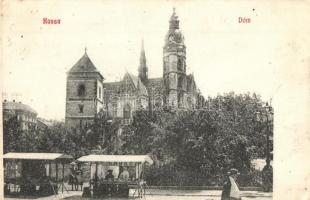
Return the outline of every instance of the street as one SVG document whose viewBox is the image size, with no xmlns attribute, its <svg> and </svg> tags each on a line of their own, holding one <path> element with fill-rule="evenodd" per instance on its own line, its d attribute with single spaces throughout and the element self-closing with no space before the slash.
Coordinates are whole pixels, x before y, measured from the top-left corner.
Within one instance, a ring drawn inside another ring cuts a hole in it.
<svg viewBox="0 0 310 200">
<path fill-rule="evenodd" d="M 198 191 L 170 190 L 152 190 L 150 191 L 146 191 L 146 196 L 142 199 L 149 200 L 220 200 L 221 190 L 202 190 Z M 60 200 L 64 199 L 69 200 L 89 200 L 95 198 L 82 198 L 82 191 L 71 191 L 61 194 L 61 193 L 56 196 L 52 196 L 37 198 L 35 199 L 46 200 Z M 272 193 L 267 193 L 252 191 L 242 191 L 242 200 L 254 200 L 252 199 L 259 200 L 272 200 Z M 134 190 L 131 190 L 129 199 L 133 199 Z M 124 198 L 108 198 L 111 199 L 120 200 L 124 200 Z M 4 198 L 10 200 L 20 199 L 22 198 Z M 23 197 L 22 199 L 25 200 L 30 199 L 34 198 L 27 198 Z"/>
</svg>

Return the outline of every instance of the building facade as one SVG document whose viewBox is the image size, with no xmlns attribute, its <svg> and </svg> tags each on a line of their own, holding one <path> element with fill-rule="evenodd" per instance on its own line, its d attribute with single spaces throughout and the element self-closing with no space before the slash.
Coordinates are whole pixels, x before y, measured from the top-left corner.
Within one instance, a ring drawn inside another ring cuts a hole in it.
<svg viewBox="0 0 310 200">
<path fill-rule="evenodd" d="M 3 121 L 4 123 L 14 118 L 16 119 L 19 126 L 20 126 L 21 130 L 27 130 L 31 128 L 36 128 L 37 118 L 37 112 L 32 108 L 28 105 L 24 104 L 20 102 L 16 102 L 15 100 L 11 101 L 4 100 L 3 105 Z"/>
<path fill-rule="evenodd" d="M 174 10 L 169 22 L 169 28 L 165 38 L 165 43 L 163 49 L 163 76 L 156 78 L 148 78 L 148 69 L 143 42 L 142 43 L 140 58 L 140 63 L 137 76 L 126 72 L 121 81 L 117 82 L 105 82 L 103 77 L 89 58 L 86 52 L 82 57 L 71 69 L 67 74 L 66 120 L 67 126 L 72 127 L 80 126 L 93 120 L 97 112 L 101 109 L 108 111 L 113 118 L 119 118 L 128 123 L 136 110 L 153 109 L 158 109 L 164 107 L 168 109 L 196 109 L 203 106 L 204 99 L 196 85 L 193 74 L 186 74 L 187 65 L 186 64 L 186 47 L 184 41 L 184 37 L 179 26 L 179 19 Z"/>
</svg>

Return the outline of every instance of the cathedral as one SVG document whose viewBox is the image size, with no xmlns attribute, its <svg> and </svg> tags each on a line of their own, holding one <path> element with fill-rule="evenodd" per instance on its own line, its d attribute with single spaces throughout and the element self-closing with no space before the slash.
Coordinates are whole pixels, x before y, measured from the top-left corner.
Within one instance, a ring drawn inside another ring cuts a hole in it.
<svg viewBox="0 0 310 200">
<path fill-rule="evenodd" d="M 134 112 L 138 110 L 155 110 L 164 107 L 168 109 L 179 109 L 186 110 L 199 108 L 203 106 L 204 99 L 196 85 L 193 74 L 186 74 L 186 47 L 184 41 L 184 37 L 179 27 L 179 19 L 174 10 L 169 22 L 169 29 L 165 37 L 163 51 L 163 77 L 153 78 L 148 77 L 148 69 L 143 42 L 142 43 L 140 58 L 140 63 L 137 76 L 126 72 L 121 81 L 117 82 L 104 82 L 104 78 L 89 58 L 86 51 L 84 55 L 78 61 L 67 73 L 66 98 L 66 127 L 72 127 L 80 126 L 92 122 L 96 114 L 102 109 L 108 111 L 113 118 L 121 119 L 123 123 L 130 123 Z"/>
</svg>

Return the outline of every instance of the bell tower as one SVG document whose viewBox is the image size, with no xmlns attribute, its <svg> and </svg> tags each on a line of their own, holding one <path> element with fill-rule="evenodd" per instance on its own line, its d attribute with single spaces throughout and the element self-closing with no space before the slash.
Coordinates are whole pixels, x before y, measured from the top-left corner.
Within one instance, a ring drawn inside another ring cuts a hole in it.
<svg viewBox="0 0 310 200">
<path fill-rule="evenodd" d="M 85 53 L 79 60 L 67 73 L 66 96 L 66 110 L 65 119 L 66 127 L 71 128 L 76 128 L 78 129 L 90 124 L 93 123 L 95 116 L 103 107 L 103 77 L 100 73 L 96 68 L 88 56 L 85 48 Z"/>
<path fill-rule="evenodd" d="M 179 20 L 174 7 L 172 16 L 170 17 L 168 34 L 167 32 L 165 39 L 165 44 L 163 48 L 163 76 L 165 88 L 165 102 L 167 106 L 174 108 L 185 108 L 186 84 L 186 47 L 184 43 L 184 38 L 180 30 L 179 25 Z"/>
</svg>

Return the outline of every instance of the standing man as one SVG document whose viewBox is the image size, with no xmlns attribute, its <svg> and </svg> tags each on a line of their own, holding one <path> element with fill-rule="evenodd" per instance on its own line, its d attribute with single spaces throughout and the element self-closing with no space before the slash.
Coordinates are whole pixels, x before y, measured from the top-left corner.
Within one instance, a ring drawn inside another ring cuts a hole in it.
<svg viewBox="0 0 310 200">
<path fill-rule="evenodd" d="M 114 171 L 110 169 L 109 168 L 108 173 L 105 177 L 106 180 L 113 181 L 114 180 L 114 176 L 112 172 Z"/>
<path fill-rule="evenodd" d="M 273 188 L 273 169 L 271 165 L 270 166 L 270 162 L 267 162 L 267 163 L 266 167 L 265 165 L 262 171 L 263 187 L 264 192 L 272 192 Z"/>
<path fill-rule="evenodd" d="M 221 200 L 241 200 L 240 192 L 237 184 L 236 181 L 237 178 L 240 174 L 237 169 L 232 168 L 227 174 L 227 179 L 224 184 L 222 193 Z"/>
</svg>

